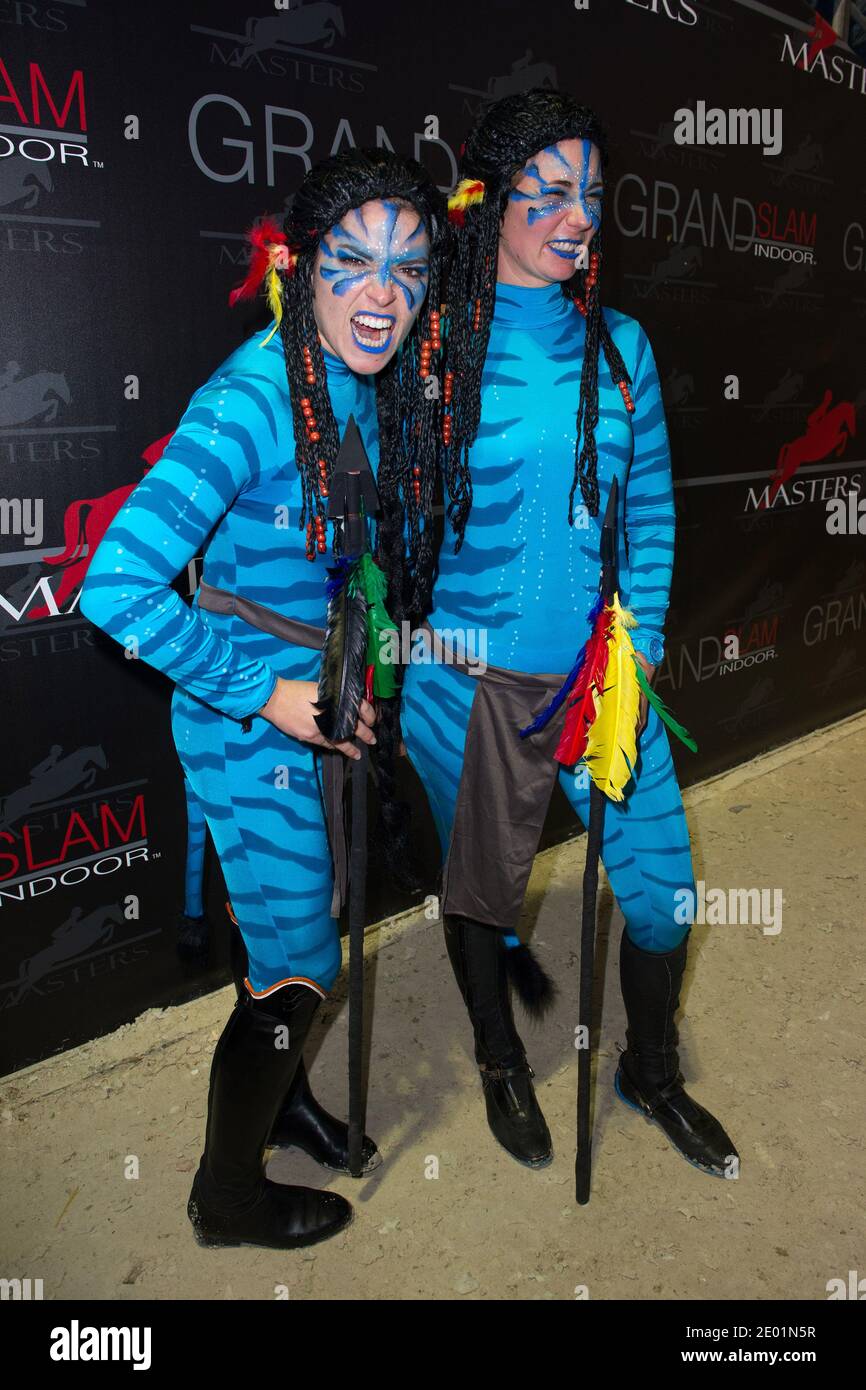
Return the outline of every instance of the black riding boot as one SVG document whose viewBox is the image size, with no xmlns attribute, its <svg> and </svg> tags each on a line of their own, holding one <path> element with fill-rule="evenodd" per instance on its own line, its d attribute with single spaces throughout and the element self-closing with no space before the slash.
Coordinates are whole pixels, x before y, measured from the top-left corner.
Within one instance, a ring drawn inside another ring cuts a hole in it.
<svg viewBox="0 0 866 1390">
<path fill-rule="evenodd" d="M 507 952 L 498 929 L 463 917 L 447 916 L 443 919 L 447 952 L 474 1029 L 475 1055 L 482 1081 L 489 1125 L 495 1138 L 513 1158 L 530 1167 L 543 1167 L 552 1161 L 551 1137 L 531 1084 L 534 1075 L 514 1023 L 508 981 Z"/>
<path fill-rule="evenodd" d="M 719 1121 L 686 1093 L 677 1050 L 678 1034 L 674 1023 L 686 961 L 688 936 L 671 953 L 650 953 L 636 946 L 624 928 L 620 949 L 620 970 L 622 993 L 627 1015 L 627 1048 L 621 1055 L 614 1085 L 621 1099 L 660 1125 L 676 1148 L 694 1165 L 719 1177 L 736 1176 L 738 1169 L 738 1153 Z"/>
<path fill-rule="evenodd" d="M 301 1055 L 291 1086 L 283 1099 L 268 1140 L 268 1145 L 277 1148 L 299 1148 L 325 1167 L 335 1171 L 348 1173 L 348 1125 L 332 1115 L 320 1105 L 311 1091 L 304 1061 Z M 248 994 L 244 982 L 248 967 L 248 958 L 242 935 L 238 927 L 232 924 L 230 928 L 230 962 L 238 999 Z M 382 1164 L 381 1156 L 372 1139 L 365 1135 L 362 1147 L 362 1176 Z"/>
<path fill-rule="evenodd" d="M 205 1149 L 189 1197 L 188 1212 L 198 1243 L 207 1246 L 249 1245 L 285 1249 L 312 1244 L 334 1235 L 351 1221 L 352 1206 L 338 1194 L 275 1183 L 263 1177 L 262 1157 L 277 1111 L 292 1081 L 312 1018 L 321 999 L 305 985 L 286 985 L 263 1000 L 255 1000 L 247 991 L 240 997 L 217 1044 L 211 1070 Z"/>
<path fill-rule="evenodd" d="M 303 1059 L 301 1058 L 290 1090 L 276 1118 L 268 1141 L 271 1146 L 279 1148 L 299 1148 L 328 1169 L 348 1173 L 348 1125 L 332 1115 L 321 1106 L 311 1091 Z M 362 1176 L 381 1165 L 382 1158 L 372 1139 L 365 1135 L 362 1146 Z"/>
</svg>

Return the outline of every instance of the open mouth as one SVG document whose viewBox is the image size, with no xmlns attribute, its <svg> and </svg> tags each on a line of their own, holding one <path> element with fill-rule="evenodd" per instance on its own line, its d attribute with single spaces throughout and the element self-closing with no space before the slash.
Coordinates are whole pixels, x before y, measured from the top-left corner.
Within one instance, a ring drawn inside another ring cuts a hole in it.
<svg viewBox="0 0 866 1390">
<path fill-rule="evenodd" d="M 583 244 L 580 240 L 574 239 L 554 239 L 546 243 L 546 246 L 555 254 L 563 258 L 573 260 L 576 258 Z"/>
<path fill-rule="evenodd" d="M 363 350 L 370 352 L 382 352 L 388 346 L 397 321 L 393 315 L 381 315 L 364 312 L 353 315 L 350 320 L 351 331 L 356 342 Z"/>
</svg>

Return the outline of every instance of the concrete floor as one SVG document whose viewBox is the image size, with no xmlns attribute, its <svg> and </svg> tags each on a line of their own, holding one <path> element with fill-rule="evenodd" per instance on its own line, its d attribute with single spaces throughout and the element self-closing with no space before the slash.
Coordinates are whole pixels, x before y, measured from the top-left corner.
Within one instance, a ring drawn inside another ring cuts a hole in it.
<svg viewBox="0 0 866 1390">
<path fill-rule="evenodd" d="M 356 1220 L 339 1237 L 304 1252 L 203 1251 L 194 1242 L 184 1209 L 202 1143 L 210 1057 L 234 997 L 228 989 L 180 1008 L 147 1013 L 116 1033 L 0 1082 L 3 1276 L 43 1278 L 45 1299 L 272 1299 L 281 1287 L 294 1299 L 574 1299 L 584 1287 L 591 1299 L 825 1299 L 827 1280 L 866 1270 L 864 1227 L 863 851 L 866 715 L 857 715 L 686 793 L 697 877 L 714 887 L 781 888 L 785 899 L 782 931 L 767 935 L 759 925 L 695 926 L 680 1024 L 682 1065 L 691 1092 L 723 1120 L 742 1156 L 737 1181 L 708 1178 L 676 1155 L 661 1132 L 617 1101 L 611 1085 L 625 1026 L 616 966 L 622 920 L 603 883 L 599 964 L 607 962 L 596 1086 L 593 1193 L 587 1208 L 573 1201 L 576 969 L 583 839 L 538 856 L 525 909 L 534 944 L 561 984 L 558 1006 L 541 1028 L 524 1030 L 539 1097 L 555 1140 L 554 1164 L 529 1172 L 502 1152 L 487 1130 L 466 1017 L 445 956 L 440 925 L 416 913 L 368 930 L 368 979 L 375 997 L 367 1125 L 386 1161 L 360 1181 L 327 1173 L 301 1154 L 276 1154 L 267 1171 L 276 1179 L 332 1187 L 354 1200 Z M 314 1086 L 324 1103 L 344 1114 L 347 1013 L 343 979 L 320 1013 L 306 1052 Z M 127 1154 L 141 1162 L 137 1180 L 123 1176 Z"/>
</svg>

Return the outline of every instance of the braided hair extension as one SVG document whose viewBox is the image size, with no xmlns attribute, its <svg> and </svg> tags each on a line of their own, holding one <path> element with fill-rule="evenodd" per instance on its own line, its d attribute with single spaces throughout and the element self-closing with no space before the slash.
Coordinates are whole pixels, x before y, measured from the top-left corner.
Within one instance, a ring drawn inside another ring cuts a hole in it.
<svg viewBox="0 0 866 1390">
<path fill-rule="evenodd" d="M 595 114 L 564 93 L 538 88 L 503 98 L 489 106 L 468 137 L 460 164 L 460 177 L 484 182 L 484 199 L 467 207 L 460 226 L 454 228 L 455 250 L 448 286 L 449 315 L 448 368 L 453 374 L 451 418 L 446 430 L 450 442 L 445 451 L 445 475 L 449 496 L 448 514 L 456 535 L 455 554 L 461 547 L 472 502 L 472 483 L 468 457 L 480 424 L 482 378 L 494 311 L 500 228 L 514 182 L 532 155 L 564 139 L 589 139 L 599 149 L 602 168 L 608 163 L 606 136 Z M 627 390 L 632 380 L 602 314 L 599 283 L 603 260 L 601 228 L 592 240 L 592 262 L 561 286 L 564 297 L 574 300 L 587 322 L 576 424 L 574 475 L 569 495 L 568 522 L 574 522 L 574 499 L 578 484 L 588 512 L 596 517 L 599 507 L 595 430 L 598 422 L 598 355 L 600 343 L 614 383 Z"/>
<path fill-rule="evenodd" d="M 314 311 L 313 271 L 321 239 L 352 209 L 374 200 L 388 200 L 414 209 L 423 220 L 431 244 L 426 302 L 397 353 L 375 378 L 379 447 L 377 483 L 381 507 L 373 544 L 374 556 L 388 579 L 388 610 L 402 636 L 402 621 L 413 622 L 429 608 L 434 573 L 433 510 L 439 447 L 439 400 L 426 388 L 434 354 L 441 353 L 440 322 L 441 265 L 450 239 L 444 198 L 418 161 L 381 149 L 356 149 L 324 159 L 307 173 L 284 220 L 283 231 L 296 259 L 291 269 L 278 271 L 283 309 L 280 324 L 292 410 L 297 464 L 302 480 L 303 506 L 299 524 L 306 527 L 306 552 L 310 561 L 327 549 L 326 514 L 328 490 L 341 439 L 327 388 L 327 377 Z M 408 861 L 408 805 L 396 798 L 396 749 L 400 731 L 399 713 L 402 666 L 395 671 L 398 693 L 393 699 L 380 700 L 375 765 L 382 836 L 390 870 L 404 887 L 417 886 Z M 335 527 L 334 553 L 342 549 L 340 529 Z"/>
<path fill-rule="evenodd" d="M 303 504 L 299 526 L 306 526 L 308 559 L 325 551 L 327 494 L 340 440 L 327 388 L 327 377 L 314 311 L 313 270 L 322 238 L 351 210 L 368 201 L 385 199 L 414 208 L 424 221 L 430 242 L 430 270 L 426 303 L 399 350 L 375 379 L 380 436 L 377 480 L 383 507 L 374 547 L 387 563 L 390 603 L 421 602 L 432 586 L 432 500 L 436 469 L 437 401 L 428 399 L 420 371 L 422 342 L 439 341 L 438 321 L 441 261 L 447 234 L 443 198 L 420 164 L 386 150 L 362 149 L 341 153 L 317 163 L 305 177 L 283 222 L 289 248 L 297 253 L 293 270 L 279 269 L 283 312 L 280 324 L 292 410 L 297 464 L 302 482 Z M 342 537 L 335 527 L 334 550 L 340 552 Z M 408 556 L 402 543 L 404 520 L 407 524 Z"/>
</svg>

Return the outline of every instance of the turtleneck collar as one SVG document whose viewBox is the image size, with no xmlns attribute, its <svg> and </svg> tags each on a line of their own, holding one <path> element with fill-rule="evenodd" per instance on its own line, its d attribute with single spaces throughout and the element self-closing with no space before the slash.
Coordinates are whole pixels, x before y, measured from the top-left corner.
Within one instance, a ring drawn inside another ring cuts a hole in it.
<svg viewBox="0 0 866 1390">
<path fill-rule="evenodd" d="M 326 371 L 329 386 L 344 386 L 353 382 L 359 384 L 368 379 L 364 374 L 356 373 L 339 357 L 335 355 L 321 345 Z M 284 353 L 281 341 L 277 334 L 273 334 L 267 348 L 276 353 L 283 362 Z M 270 329 L 262 330 L 258 336 L 263 339 L 271 333 L 276 325 L 273 320 Z"/>
<path fill-rule="evenodd" d="M 343 359 L 335 355 L 321 345 L 322 354 L 326 369 L 329 386 L 349 384 L 351 382 L 360 382 L 363 378 L 362 374 L 355 374 Z"/>
<path fill-rule="evenodd" d="M 573 306 L 563 295 L 560 281 L 542 287 L 524 287 L 497 281 L 493 322 L 499 326 L 529 329 L 543 327 L 554 324 L 574 311 Z"/>
</svg>

